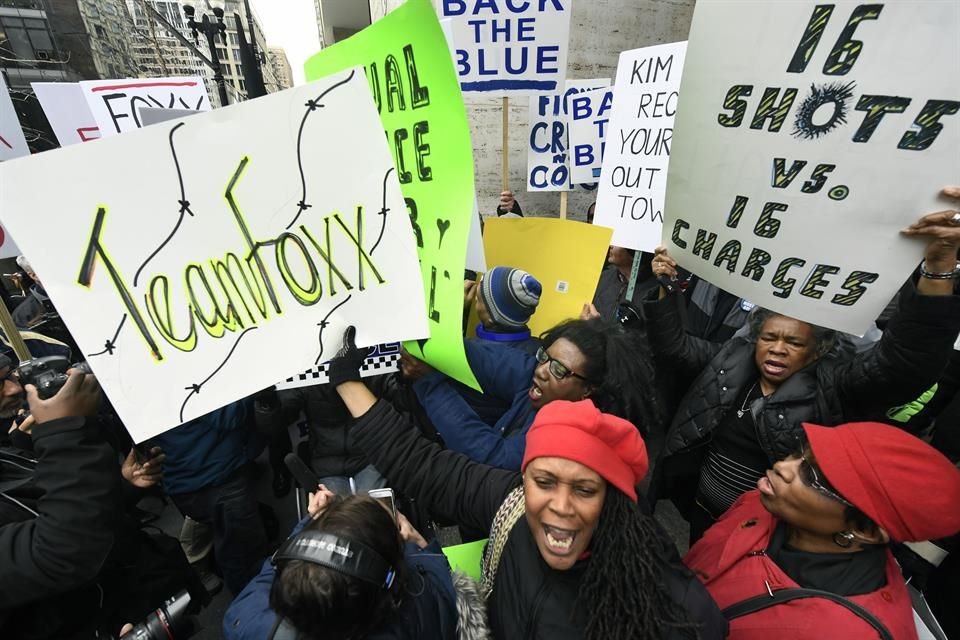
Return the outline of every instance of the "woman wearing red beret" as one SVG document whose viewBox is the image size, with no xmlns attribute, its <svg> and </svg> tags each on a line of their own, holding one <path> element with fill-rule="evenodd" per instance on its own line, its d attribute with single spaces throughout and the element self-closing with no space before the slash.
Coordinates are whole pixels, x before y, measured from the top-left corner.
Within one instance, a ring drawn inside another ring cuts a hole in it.
<svg viewBox="0 0 960 640">
<path fill-rule="evenodd" d="M 731 619 L 729 639 L 744 640 L 778 637 L 815 640 L 838 638 L 911 640 L 917 638 L 910 599 L 900 570 L 887 546 L 891 542 L 919 541 L 946 537 L 960 530 L 960 472 L 947 458 L 919 439 L 896 428 L 876 423 L 852 423 L 830 428 L 803 423 L 806 443 L 801 452 L 778 462 L 757 483 L 758 490 L 745 493 L 686 555 L 685 563 L 698 574 L 717 603 Z"/>
<path fill-rule="evenodd" d="M 634 425 L 624 419 L 600 412 L 589 399 L 576 402 L 556 399 L 539 410 L 529 430 L 520 473 L 478 463 L 429 441 L 396 413 L 388 402 L 378 401 L 360 379 L 358 354 L 349 329 L 342 349 L 329 366 L 339 394 L 355 418 L 350 435 L 395 489 L 413 498 L 435 515 L 476 530 L 491 530 L 483 565 L 490 629 L 495 639 L 593 640 L 675 638 L 723 639 L 727 624 L 701 584 L 683 566 L 674 546 L 651 517 L 639 510 L 635 488 L 649 470 L 645 443 Z"/>
</svg>

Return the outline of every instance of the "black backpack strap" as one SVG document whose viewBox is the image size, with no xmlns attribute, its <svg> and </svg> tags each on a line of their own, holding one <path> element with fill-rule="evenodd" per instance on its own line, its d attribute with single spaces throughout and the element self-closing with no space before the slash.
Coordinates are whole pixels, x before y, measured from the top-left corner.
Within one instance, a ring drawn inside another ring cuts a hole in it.
<svg viewBox="0 0 960 640">
<path fill-rule="evenodd" d="M 788 588 L 775 591 L 771 594 L 764 594 L 740 601 L 723 609 L 722 613 L 728 620 L 754 613 L 766 608 L 798 599 L 815 597 L 829 600 L 848 609 L 873 627 L 877 632 L 882 640 L 894 640 L 892 635 L 874 615 L 859 605 L 843 597 L 833 593 L 821 590 L 801 588 Z"/>
</svg>

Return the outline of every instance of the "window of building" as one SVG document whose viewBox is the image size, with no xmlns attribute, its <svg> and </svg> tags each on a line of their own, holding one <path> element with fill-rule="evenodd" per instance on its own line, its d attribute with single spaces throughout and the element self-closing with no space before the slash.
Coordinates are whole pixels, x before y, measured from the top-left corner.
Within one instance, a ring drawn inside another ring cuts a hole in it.
<svg viewBox="0 0 960 640">
<path fill-rule="evenodd" d="M 54 49 L 52 40 L 44 20 L 34 19 L 23 19 L 11 16 L 1 16 L 0 21 L 0 45 L 7 53 L 19 58 L 30 60 L 39 58 L 44 59 L 49 58 Z M 38 56 L 36 51 L 43 52 Z"/>
<path fill-rule="evenodd" d="M 241 55 L 240 50 L 239 48 L 235 48 L 231 51 L 233 52 L 233 57 L 235 61 L 240 61 L 241 59 Z"/>
</svg>

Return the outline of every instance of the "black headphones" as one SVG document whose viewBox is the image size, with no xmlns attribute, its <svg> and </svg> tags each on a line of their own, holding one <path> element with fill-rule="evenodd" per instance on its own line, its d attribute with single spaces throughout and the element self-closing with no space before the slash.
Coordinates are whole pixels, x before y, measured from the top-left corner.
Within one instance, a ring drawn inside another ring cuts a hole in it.
<svg viewBox="0 0 960 640">
<path fill-rule="evenodd" d="M 386 590 L 392 588 L 397 572 L 381 555 L 365 544 L 334 534 L 310 529 L 302 532 L 286 540 L 271 558 L 274 566 L 283 561 L 300 560 L 324 566 L 346 575 L 374 584 Z"/>
</svg>

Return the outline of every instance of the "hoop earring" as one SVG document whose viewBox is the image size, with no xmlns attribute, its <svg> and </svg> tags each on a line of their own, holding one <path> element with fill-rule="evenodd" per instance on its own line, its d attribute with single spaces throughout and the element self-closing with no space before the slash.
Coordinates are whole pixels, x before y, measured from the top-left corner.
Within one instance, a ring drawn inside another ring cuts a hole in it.
<svg viewBox="0 0 960 640">
<path fill-rule="evenodd" d="M 855 539 L 855 535 L 851 532 L 838 532 L 833 535 L 833 542 L 838 546 L 842 548 L 849 548 L 853 543 Z"/>
</svg>

